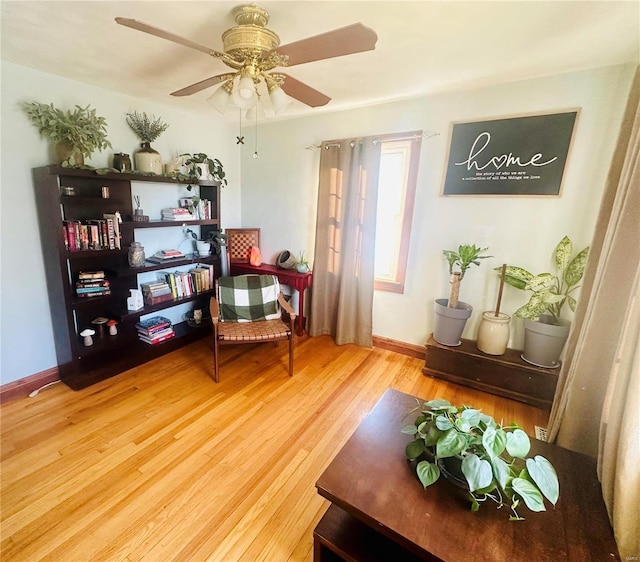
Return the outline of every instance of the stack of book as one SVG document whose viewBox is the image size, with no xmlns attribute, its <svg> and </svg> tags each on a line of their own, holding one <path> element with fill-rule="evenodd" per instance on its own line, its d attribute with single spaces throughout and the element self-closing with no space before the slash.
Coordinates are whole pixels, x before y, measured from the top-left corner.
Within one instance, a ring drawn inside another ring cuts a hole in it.
<svg viewBox="0 0 640 562">
<path fill-rule="evenodd" d="M 147 258 L 147 261 L 154 263 L 166 263 L 172 260 L 186 258 L 185 254 L 178 250 L 162 250 Z"/>
<path fill-rule="evenodd" d="M 173 299 L 171 288 L 166 282 L 162 281 L 151 283 L 142 283 L 141 288 L 143 292 L 143 297 L 146 304 L 153 305 Z"/>
<path fill-rule="evenodd" d="M 161 316 L 155 316 L 136 323 L 136 327 L 138 331 L 138 335 L 140 340 L 151 345 L 155 345 L 157 344 L 175 337 L 175 333 L 170 320 Z"/>
<path fill-rule="evenodd" d="M 195 215 L 191 213 L 189 209 L 184 207 L 178 207 L 176 208 L 166 208 L 162 210 L 162 220 L 169 221 L 186 221 L 197 220 Z"/>
<path fill-rule="evenodd" d="M 111 294 L 110 283 L 105 277 L 104 271 L 88 271 L 86 272 L 80 272 L 76 284 L 76 293 L 78 297 L 84 298 L 107 295 Z"/>
</svg>

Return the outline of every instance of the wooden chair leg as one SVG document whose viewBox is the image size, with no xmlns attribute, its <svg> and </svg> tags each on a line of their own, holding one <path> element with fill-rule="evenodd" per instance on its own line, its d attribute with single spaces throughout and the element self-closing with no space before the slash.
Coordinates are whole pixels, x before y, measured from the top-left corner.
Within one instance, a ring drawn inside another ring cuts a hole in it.
<svg viewBox="0 0 640 562">
<path fill-rule="evenodd" d="M 219 383 L 219 348 L 217 335 L 214 330 L 214 377 L 213 375 L 214 382 Z"/>
<path fill-rule="evenodd" d="M 289 377 L 293 376 L 293 369 L 294 349 L 293 340 L 294 336 L 292 331 L 289 335 Z"/>
</svg>

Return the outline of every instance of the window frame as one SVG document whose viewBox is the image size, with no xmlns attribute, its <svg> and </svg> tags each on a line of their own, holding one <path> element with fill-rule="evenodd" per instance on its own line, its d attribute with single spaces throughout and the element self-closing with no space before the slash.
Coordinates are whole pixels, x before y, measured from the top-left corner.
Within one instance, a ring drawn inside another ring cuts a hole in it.
<svg viewBox="0 0 640 562">
<path fill-rule="evenodd" d="M 395 277 L 393 281 L 386 279 L 374 279 L 374 290 L 403 294 L 405 285 L 413 217 L 420 156 L 423 132 L 418 131 L 386 135 L 378 138 L 377 142 L 384 143 L 411 140 L 409 155 L 409 163 L 407 177 L 404 208 L 398 253 L 398 260 Z"/>
</svg>

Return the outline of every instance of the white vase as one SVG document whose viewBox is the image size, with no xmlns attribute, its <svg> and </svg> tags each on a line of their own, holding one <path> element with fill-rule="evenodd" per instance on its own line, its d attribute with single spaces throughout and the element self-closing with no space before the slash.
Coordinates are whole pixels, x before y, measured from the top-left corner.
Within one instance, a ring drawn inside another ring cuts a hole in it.
<svg viewBox="0 0 640 562">
<path fill-rule="evenodd" d="M 510 329 L 509 325 L 510 319 L 509 315 L 500 312 L 497 317 L 494 311 L 487 311 L 483 313 L 478 331 L 477 342 L 478 349 L 483 352 L 490 355 L 503 355 L 506 351 L 510 333 Z"/>
<path fill-rule="evenodd" d="M 161 176 L 163 172 L 163 163 L 160 155 L 156 150 L 152 148 L 148 142 L 143 142 L 141 145 L 141 149 L 134 154 L 135 166 L 138 172 L 153 173 Z"/>
</svg>

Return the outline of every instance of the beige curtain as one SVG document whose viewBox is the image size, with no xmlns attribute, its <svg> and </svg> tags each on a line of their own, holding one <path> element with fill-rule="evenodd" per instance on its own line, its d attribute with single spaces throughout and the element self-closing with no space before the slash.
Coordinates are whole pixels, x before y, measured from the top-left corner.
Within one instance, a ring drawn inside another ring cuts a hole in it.
<svg viewBox="0 0 640 562">
<path fill-rule="evenodd" d="M 560 445 L 598 458 L 598 474 L 622 559 L 637 559 L 640 554 L 640 369 L 640 145 L 640 75 L 637 71 L 602 203 L 583 284 L 582 296 L 568 344 L 549 423 L 549 439 Z"/>
<path fill-rule="evenodd" d="M 321 150 L 317 219 L 313 279 L 313 295 L 310 314 L 310 334 L 314 336 L 330 334 L 338 344 L 353 343 L 366 347 L 372 347 L 372 317 L 374 282 L 375 230 L 379 165 L 380 161 L 380 145 L 369 138 L 323 142 Z"/>
</svg>

